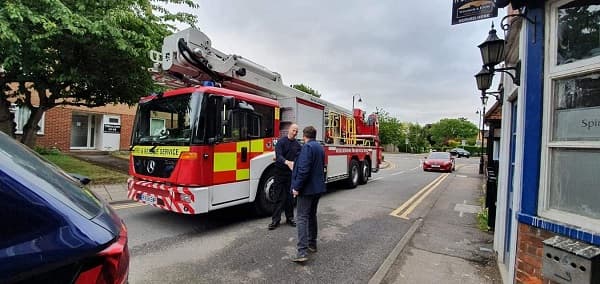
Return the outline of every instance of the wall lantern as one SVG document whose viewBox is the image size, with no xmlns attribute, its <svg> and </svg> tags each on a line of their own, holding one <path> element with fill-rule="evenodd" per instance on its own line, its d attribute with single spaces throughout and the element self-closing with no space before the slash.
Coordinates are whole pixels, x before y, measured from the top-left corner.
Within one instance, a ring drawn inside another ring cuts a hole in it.
<svg viewBox="0 0 600 284">
<path fill-rule="evenodd" d="M 483 66 L 482 70 L 477 74 L 475 75 L 479 90 L 483 91 L 487 90 L 491 86 L 491 78 L 496 71 L 502 72 L 507 74 L 512 78 L 513 84 L 520 86 L 520 73 L 521 65 L 520 61 L 513 67 L 506 67 L 496 68 L 495 66 L 505 61 L 505 54 L 504 50 L 505 46 L 505 41 L 497 36 L 493 23 L 486 40 L 478 46 L 480 50 L 482 58 Z M 483 83 L 487 83 L 489 77 L 490 84 L 486 85 Z M 508 71 L 515 71 L 514 75 Z M 483 70 L 487 70 L 487 73 Z"/>
</svg>

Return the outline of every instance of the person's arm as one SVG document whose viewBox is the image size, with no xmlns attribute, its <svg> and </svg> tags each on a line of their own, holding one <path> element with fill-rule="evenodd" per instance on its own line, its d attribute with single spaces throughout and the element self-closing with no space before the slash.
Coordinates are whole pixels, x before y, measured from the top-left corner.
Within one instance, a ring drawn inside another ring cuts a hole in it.
<svg viewBox="0 0 600 284">
<path fill-rule="evenodd" d="M 304 184 L 309 175 L 311 168 L 311 164 L 312 152 L 309 145 L 305 144 L 302 148 L 299 156 L 295 164 L 295 169 L 292 181 L 291 188 L 297 192 L 301 192 Z"/>
<path fill-rule="evenodd" d="M 281 138 L 275 146 L 276 161 L 281 163 L 282 164 L 286 164 L 286 160 L 283 154 L 284 147 L 284 143 L 288 142 L 284 140 L 287 138 Z"/>
</svg>

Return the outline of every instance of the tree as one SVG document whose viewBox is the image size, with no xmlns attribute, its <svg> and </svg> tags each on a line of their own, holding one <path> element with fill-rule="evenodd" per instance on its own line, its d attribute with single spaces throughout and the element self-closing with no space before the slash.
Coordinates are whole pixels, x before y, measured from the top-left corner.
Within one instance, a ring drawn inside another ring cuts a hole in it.
<svg viewBox="0 0 600 284">
<path fill-rule="evenodd" d="M 379 137 L 382 144 L 388 144 L 399 145 L 401 140 L 403 144 L 404 142 L 403 138 L 404 134 L 402 130 L 402 126 L 396 117 L 391 117 L 389 113 L 382 109 L 378 108 L 377 107 L 376 112 L 378 116 L 379 126 Z"/>
<path fill-rule="evenodd" d="M 304 92 L 312 95 L 319 98 L 321 97 L 321 94 L 317 91 L 306 85 L 302 84 L 292 84 L 291 87 Z"/>
<path fill-rule="evenodd" d="M 430 145 L 427 139 L 427 134 L 428 136 L 427 130 L 423 127 L 416 123 L 408 123 L 408 138 L 410 145 L 414 152 L 421 153 L 419 152 L 426 150 Z"/>
<path fill-rule="evenodd" d="M 436 123 L 432 124 L 429 130 L 431 138 L 436 145 L 441 146 L 448 146 L 452 140 L 457 140 L 468 139 L 473 137 L 477 135 L 478 129 L 476 125 L 464 118 L 453 119 L 445 118 Z"/>
<path fill-rule="evenodd" d="M 170 13 L 162 4 L 169 3 L 186 5 L 191 8 L 199 7 L 191 0 L 131 0 L 109 1 L 53 0 L 3 0 L 0 5 L 0 65 L 4 71 L 0 76 L 0 130 L 13 135 L 15 130 L 9 109 L 11 102 L 30 109 L 31 115 L 24 127 L 21 142 L 31 147 L 35 144 L 37 125 L 44 112 L 58 105 L 66 105 L 94 107 L 114 103 L 135 104 L 140 97 L 150 94 L 156 88 L 146 68 L 152 64 L 147 55 L 148 51 L 160 47 L 163 37 L 175 30 L 174 23 L 179 22 L 194 26 L 196 17 L 188 13 Z"/>
</svg>

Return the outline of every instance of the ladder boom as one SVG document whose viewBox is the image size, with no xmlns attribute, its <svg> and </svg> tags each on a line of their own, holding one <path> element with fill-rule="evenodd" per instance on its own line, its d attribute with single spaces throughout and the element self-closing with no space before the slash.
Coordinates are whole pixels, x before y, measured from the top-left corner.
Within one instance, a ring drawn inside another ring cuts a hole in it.
<svg viewBox="0 0 600 284">
<path fill-rule="evenodd" d="M 164 40 L 161 54 L 151 53 L 151 58 L 154 62 L 154 68 L 150 69 L 156 79 L 161 79 L 164 84 L 171 86 L 175 86 L 199 84 L 203 81 L 215 81 L 230 89 L 254 94 L 275 99 L 290 98 L 298 98 L 319 104 L 330 110 L 352 116 L 352 111 L 291 87 L 284 85 L 280 74 L 250 60 L 238 55 L 229 55 L 212 47 L 212 43 L 209 37 L 198 29 L 189 28 L 168 36 Z M 181 81 L 175 85 L 176 78 Z"/>
</svg>

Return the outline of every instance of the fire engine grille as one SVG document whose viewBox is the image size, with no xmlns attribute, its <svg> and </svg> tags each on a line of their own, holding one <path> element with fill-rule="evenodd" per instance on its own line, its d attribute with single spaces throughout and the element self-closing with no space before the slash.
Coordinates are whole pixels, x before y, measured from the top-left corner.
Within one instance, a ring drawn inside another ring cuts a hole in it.
<svg viewBox="0 0 600 284">
<path fill-rule="evenodd" d="M 134 168 L 136 173 L 144 175 L 149 176 L 164 178 L 169 178 L 176 165 L 178 159 L 157 158 L 149 157 L 134 157 Z"/>
</svg>

